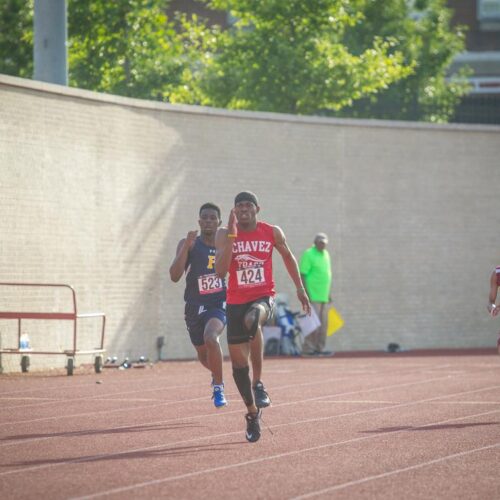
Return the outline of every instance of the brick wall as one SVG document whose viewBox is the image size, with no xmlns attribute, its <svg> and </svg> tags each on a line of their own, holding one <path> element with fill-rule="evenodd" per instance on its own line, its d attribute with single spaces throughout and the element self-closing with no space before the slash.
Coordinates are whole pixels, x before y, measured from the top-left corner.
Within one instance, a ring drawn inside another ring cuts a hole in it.
<svg viewBox="0 0 500 500">
<path fill-rule="evenodd" d="M 486 315 L 489 273 L 500 258 L 500 213 L 498 201 L 500 142 L 500 127 L 418 124 L 324 119 L 260 113 L 231 112 L 140 101 L 0 76 L 0 183 L 1 281 L 69 282 L 77 291 L 80 311 L 104 310 L 108 317 L 106 345 L 109 354 L 156 357 L 156 337 L 165 336 L 165 358 L 195 357 L 183 322 L 182 283 L 170 283 L 167 272 L 179 239 L 197 226 L 198 207 L 210 199 L 221 205 L 225 221 L 235 193 L 247 188 L 258 193 L 261 203 L 261 219 L 281 226 L 296 256 L 310 244 L 316 231 L 328 232 L 334 272 L 333 301 L 345 318 L 345 327 L 328 341 L 333 351 L 383 349 L 392 341 L 408 348 L 495 346 L 499 326 Z M 293 308 L 299 307 L 280 257 L 274 258 L 278 291 L 291 295 Z M 32 359 L 32 366 L 63 365 L 64 358 Z M 4 370 L 18 369 L 16 356 L 2 356 Z M 3 346 L 12 336 L 12 325 L 0 322 Z M 43 328 L 34 322 L 28 326 L 33 340 Z"/>
</svg>

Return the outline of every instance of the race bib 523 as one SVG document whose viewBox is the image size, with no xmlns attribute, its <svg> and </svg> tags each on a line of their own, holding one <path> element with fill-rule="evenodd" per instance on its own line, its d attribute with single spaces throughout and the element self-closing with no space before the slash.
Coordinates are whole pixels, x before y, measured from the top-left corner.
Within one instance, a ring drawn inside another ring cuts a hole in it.
<svg viewBox="0 0 500 500">
<path fill-rule="evenodd" d="M 214 274 L 209 274 L 198 277 L 198 281 L 199 293 L 202 294 L 209 294 L 223 291 L 223 282 L 221 278 Z"/>
</svg>

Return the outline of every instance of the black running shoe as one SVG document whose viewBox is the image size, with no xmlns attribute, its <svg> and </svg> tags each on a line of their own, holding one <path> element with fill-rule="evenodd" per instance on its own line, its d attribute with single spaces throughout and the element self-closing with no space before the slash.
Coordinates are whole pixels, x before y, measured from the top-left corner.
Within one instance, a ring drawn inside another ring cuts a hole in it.
<svg viewBox="0 0 500 500">
<path fill-rule="evenodd" d="M 267 392 L 266 391 L 262 382 L 258 381 L 254 387 L 253 387 L 255 403 L 258 408 L 265 408 L 271 405 L 271 401 Z"/>
<path fill-rule="evenodd" d="M 261 411 L 260 408 L 256 414 L 249 413 L 245 415 L 246 423 L 247 423 L 246 436 L 247 441 L 254 442 L 258 441 L 261 435 L 260 425 Z"/>
</svg>

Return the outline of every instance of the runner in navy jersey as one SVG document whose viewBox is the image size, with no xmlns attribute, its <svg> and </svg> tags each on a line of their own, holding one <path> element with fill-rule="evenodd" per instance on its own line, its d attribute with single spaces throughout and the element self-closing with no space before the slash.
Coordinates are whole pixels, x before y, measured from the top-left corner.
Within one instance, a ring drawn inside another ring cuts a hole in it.
<svg viewBox="0 0 500 500">
<path fill-rule="evenodd" d="M 199 214 L 200 237 L 197 230 L 189 231 L 186 238 L 182 239 L 178 244 L 176 254 L 170 268 L 170 278 L 177 283 L 186 272 L 186 284 L 184 296 L 185 302 L 185 320 L 191 341 L 197 351 L 199 362 L 212 373 L 213 396 L 214 404 L 217 408 L 225 406 L 227 402 L 224 394 L 223 371 L 222 365 L 223 355 L 219 340 L 226 323 L 226 289 L 225 280 L 215 275 L 215 234 L 221 223 L 221 213 L 219 207 L 212 203 L 205 203 L 200 207 Z"/>
</svg>

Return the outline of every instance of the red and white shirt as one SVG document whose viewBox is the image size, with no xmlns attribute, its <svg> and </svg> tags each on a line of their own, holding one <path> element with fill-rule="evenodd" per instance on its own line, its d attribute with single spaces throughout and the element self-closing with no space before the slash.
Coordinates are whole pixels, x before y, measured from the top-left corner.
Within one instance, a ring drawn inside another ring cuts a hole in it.
<svg viewBox="0 0 500 500">
<path fill-rule="evenodd" d="M 272 267 L 272 254 L 275 244 L 273 226 L 263 222 L 257 222 L 256 229 L 249 232 L 239 231 L 232 244 L 232 257 L 229 270 L 229 280 L 227 288 L 227 304 L 241 304 L 253 301 L 262 297 L 275 295 L 275 286 Z"/>
</svg>

